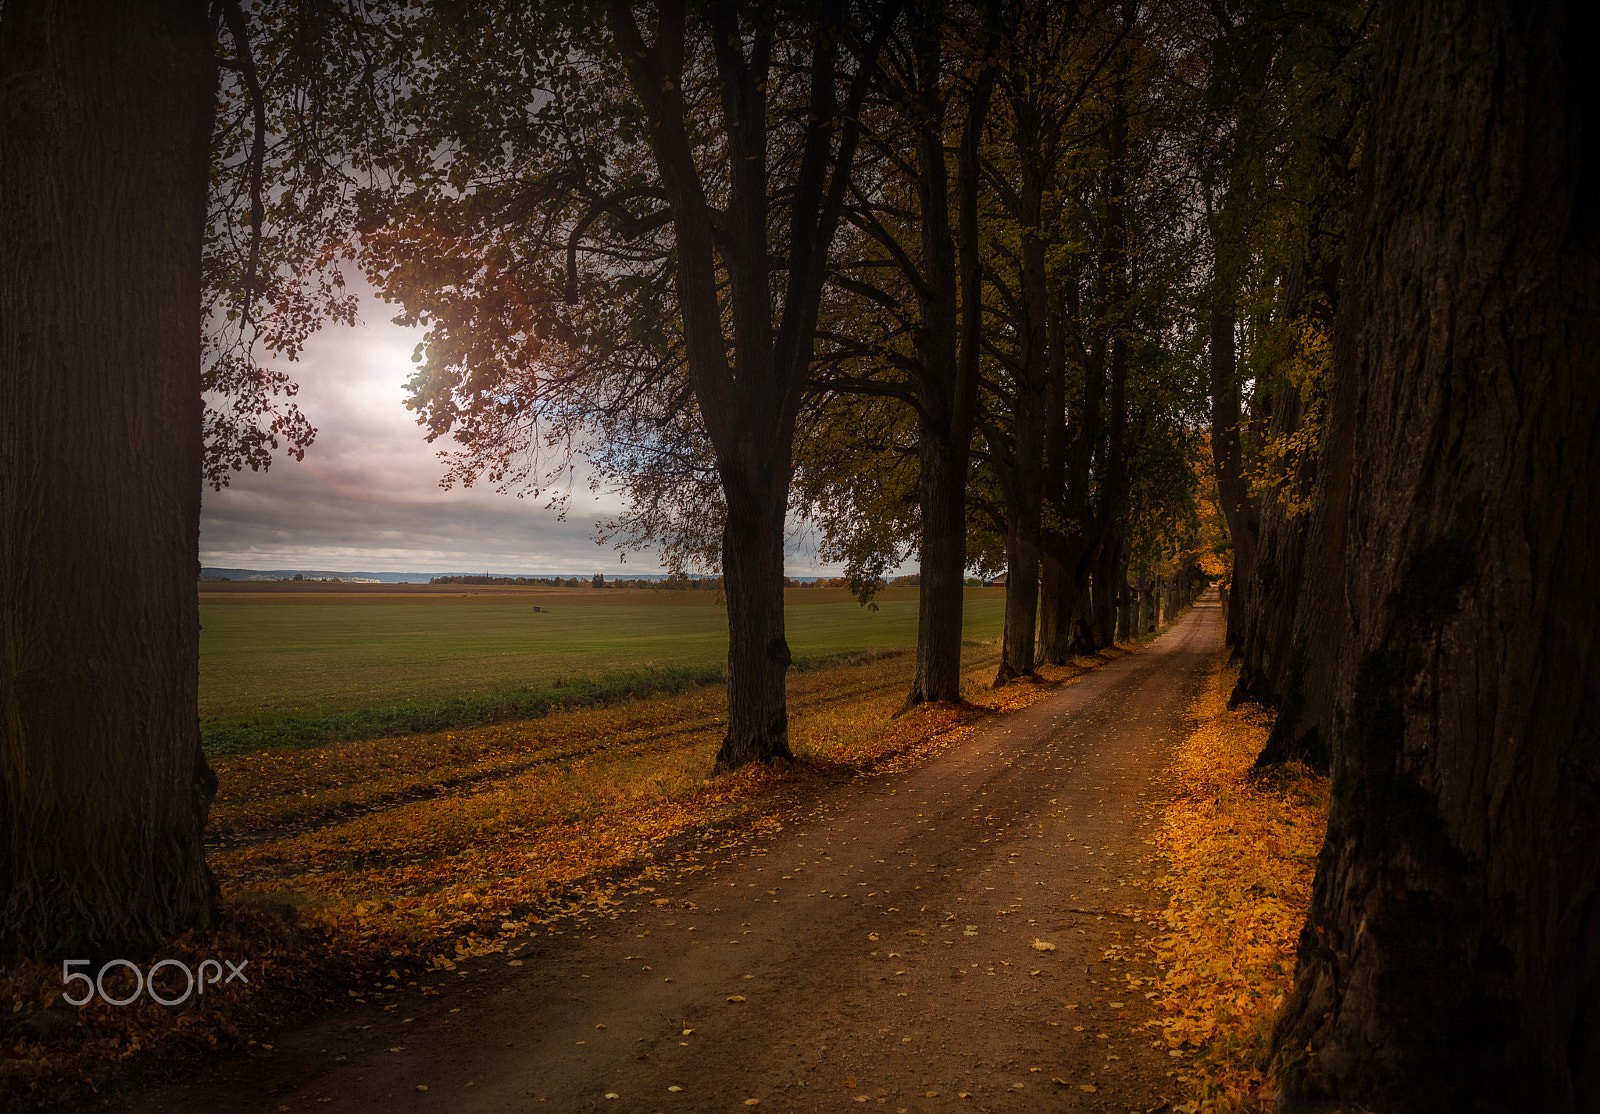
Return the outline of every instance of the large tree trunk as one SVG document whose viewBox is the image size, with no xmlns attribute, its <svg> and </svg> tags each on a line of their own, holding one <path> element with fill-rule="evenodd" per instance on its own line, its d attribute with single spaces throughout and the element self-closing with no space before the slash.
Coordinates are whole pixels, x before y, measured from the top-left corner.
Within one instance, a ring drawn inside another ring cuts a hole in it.
<svg viewBox="0 0 1600 1114">
<path fill-rule="evenodd" d="M 1010 416 L 1013 436 L 1007 496 L 1007 587 L 1001 663 L 994 684 L 999 685 L 1033 672 L 1035 664 L 1039 591 L 1047 397 L 1049 384 L 1048 291 L 1045 245 L 1039 234 L 1043 195 L 1042 175 L 1028 158 L 1022 160 L 1021 206 L 1022 230 L 1020 290 L 1022 305 L 1018 367 L 1014 368 L 1014 399 Z"/>
<path fill-rule="evenodd" d="M 1044 662 L 1067 665 L 1074 655 L 1096 652 L 1088 619 L 1090 570 L 1098 550 L 1098 531 L 1090 506 L 1094 452 L 1103 425 L 1105 346 L 1101 341 L 1092 348 L 1084 343 L 1081 316 L 1081 256 L 1076 255 L 1049 302 L 1049 380 L 1046 405 L 1046 505 L 1051 513 L 1043 531 L 1044 562 L 1041 599 L 1041 651 Z M 1070 402 L 1067 381 L 1069 347 L 1082 369 L 1081 395 Z"/>
<path fill-rule="evenodd" d="M 1209 311 L 1209 366 L 1212 421 L 1210 434 L 1219 500 L 1233 544 L 1232 570 L 1226 597 L 1225 626 L 1227 644 L 1236 654 L 1245 636 L 1251 586 L 1255 572 L 1255 556 L 1258 525 L 1243 468 L 1241 388 L 1238 379 L 1236 342 L 1237 310 L 1230 291 L 1227 296 L 1217 296 Z"/>
<path fill-rule="evenodd" d="M 951 445 L 948 424 L 936 429 L 924 417 L 920 431 L 921 515 L 919 614 L 916 666 L 906 707 L 929 700 L 960 701 L 960 648 L 963 620 L 966 543 L 965 491 L 968 454 L 965 446 Z"/>
<path fill-rule="evenodd" d="M 197 711 L 198 659 L 197 556 L 201 477 L 200 303 L 214 64 L 205 4 L 179 0 L 102 0 L 92 3 L 7 0 L 0 14 L 0 603 L 0 947 L 39 957 L 139 955 L 211 919 L 217 890 L 203 859 L 202 833 L 216 782 L 200 751 Z"/>
<path fill-rule="evenodd" d="M 1094 567 L 1091 607 L 1091 620 L 1096 646 L 1110 647 L 1115 645 L 1118 600 L 1121 539 L 1112 536 L 1103 545 Z"/>
<path fill-rule="evenodd" d="M 1013 510 L 1006 539 L 1007 571 L 1005 612 L 1002 643 L 1002 658 L 994 684 L 998 686 L 1032 673 L 1035 666 L 1035 646 L 1039 592 L 1040 553 L 1037 541 L 1038 533 L 1037 487 L 1030 493 L 1025 491 L 1022 498 L 1032 500 Z"/>
<path fill-rule="evenodd" d="M 1533 5 L 1426 0 L 1388 9 L 1335 358 L 1335 399 L 1352 413 L 1351 494 L 1343 586 L 1348 632 L 1342 656 L 1329 828 L 1301 941 L 1296 986 L 1275 1033 L 1275 1061 L 1286 1109 L 1374 1108 L 1397 1114 L 1414 1111 L 1600 1111 L 1600 703 L 1592 649 L 1600 621 L 1595 564 L 1600 542 L 1600 177 L 1595 8 L 1578 0 Z"/>
<path fill-rule="evenodd" d="M 968 101 L 957 161 L 956 187 L 958 214 L 954 235 L 950 227 L 944 123 L 943 5 L 936 0 L 917 8 L 917 68 L 920 96 L 918 127 L 919 194 L 925 277 L 917 286 L 923 330 L 921 374 L 918 378 L 921 524 L 918 644 L 915 671 L 905 708 L 928 700 L 960 701 L 960 651 L 967 561 L 965 499 L 977 381 L 981 317 L 977 195 L 979 178 L 978 147 L 996 79 L 992 63 L 980 71 Z"/>
<path fill-rule="evenodd" d="M 788 483 L 771 481 L 752 490 L 736 482 L 723 483 L 728 499 L 723 541 L 723 573 L 729 624 L 727 732 L 716 757 L 715 772 L 726 772 L 752 761 L 793 757 L 788 742 L 785 680 L 792 658 L 785 636 L 783 545 Z"/>
<path fill-rule="evenodd" d="M 1127 581 L 1127 566 L 1125 558 L 1119 565 L 1118 574 L 1118 614 L 1117 619 L 1118 641 L 1125 641 L 1135 638 L 1138 632 L 1135 625 L 1136 603 L 1136 594 Z"/>
<path fill-rule="evenodd" d="M 1040 661 L 1062 665 L 1069 660 L 1068 647 L 1074 590 L 1068 570 L 1067 463 L 1069 442 L 1066 415 L 1066 362 L 1057 299 L 1051 296 L 1047 322 L 1047 374 L 1044 396 L 1045 419 L 1042 482 L 1043 520 L 1041 526 L 1041 558 L 1038 641 Z"/>
</svg>

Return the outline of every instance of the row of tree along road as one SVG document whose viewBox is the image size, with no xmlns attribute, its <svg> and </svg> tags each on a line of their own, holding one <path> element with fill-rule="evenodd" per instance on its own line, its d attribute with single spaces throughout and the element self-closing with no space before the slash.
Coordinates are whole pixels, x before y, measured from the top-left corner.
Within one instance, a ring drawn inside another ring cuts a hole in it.
<svg viewBox="0 0 1600 1114">
<path fill-rule="evenodd" d="M 787 755 L 784 530 L 805 519 L 863 598 L 909 556 L 920 562 L 918 655 L 907 703 L 959 699 L 962 587 L 969 572 L 1006 575 L 1002 683 L 1149 628 L 1157 594 L 1175 603 L 1220 577 L 1242 693 L 1279 708 L 1263 769 L 1294 758 L 1332 767 L 1334 799 L 1294 993 L 1277 1025 L 1274 1059 L 1287 1108 L 1600 1110 L 1600 680 L 1595 661 L 1600 293 L 1594 14 L 1581 3 L 1141 3 L 1071 4 L 1050 0 L 475 4 L 9 0 L 0 10 L 0 873 L 0 936 L 9 950 L 39 956 L 132 954 L 210 921 L 217 897 L 201 847 L 214 780 L 198 748 L 194 585 L 200 488 L 313 441 L 286 374 L 260 365 L 356 311 L 338 267 L 353 264 L 425 334 L 409 399 L 430 437 L 450 437 L 449 481 L 549 492 L 579 458 L 625 498 L 613 537 L 660 548 L 674 568 L 719 571 L 729 614 L 728 720 L 719 769 Z"/>
</svg>

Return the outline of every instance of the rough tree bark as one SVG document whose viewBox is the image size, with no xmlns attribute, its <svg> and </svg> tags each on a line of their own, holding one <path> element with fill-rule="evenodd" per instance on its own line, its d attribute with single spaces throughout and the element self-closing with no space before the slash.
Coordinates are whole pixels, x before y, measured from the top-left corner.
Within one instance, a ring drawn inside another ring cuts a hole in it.
<svg viewBox="0 0 1600 1114">
<path fill-rule="evenodd" d="M 1041 556 L 1045 436 L 1050 354 L 1048 340 L 1049 291 L 1042 223 L 1046 174 L 1037 157 L 1041 115 L 1038 104 L 1014 91 L 1011 98 L 1020 176 L 1014 215 L 1022 227 L 1018 295 L 1020 301 L 1018 354 L 1012 377 L 1009 455 L 1002 449 L 1003 436 L 989 435 L 991 453 L 997 462 L 1006 504 L 1006 601 L 1001 660 L 994 683 L 998 686 L 1033 672 L 1035 664 Z"/>
<path fill-rule="evenodd" d="M 1600 615 L 1595 566 L 1600 541 L 1600 341 L 1600 89 L 1590 52 L 1599 30 L 1594 6 L 1575 0 L 1535 4 L 1425 0 L 1388 8 L 1335 356 L 1335 403 L 1350 406 L 1353 447 L 1343 590 L 1347 634 L 1342 654 L 1329 829 L 1299 950 L 1296 986 L 1274 1035 L 1284 1109 L 1376 1108 L 1386 1111 L 1600 1111 L 1600 701 L 1593 656 Z"/>
<path fill-rule="evenodd" d="M 1233 545 L 1232 572 L 1226 598 L 1225 627 L 1228 647 L 1236 653 L 1243 641 L 1254 573 L 1257 530 L 1256 508 L 1243 472 L 1241 392 L 1237 367 L 1237 308 L 1231 290 L 1218 290 L 1209 311 L 1209 370 L 1212 411 L 1210 436 L 1219 500 Z M 1219 276 L 1219 286 L 1225 281 Z"/>
<path fill-rule="evenodd" d="M 215 69 L 206 4 L 189 0 L 7 0 L 0 17 L 0 615 L 0 949 L 42 957 L 138 955 L 210 921 L 217 891 L 203 858 L 202 833 L 216 782 L 200 750 L 197 710 L 198 658 L 197 557 L 201 478 L 201 266 Z"/>
<path fill-rule="evenodd" d="M 945 34 L 943 3 L 936 1 L 918 6 L 915 44 L 919 100 L 917 147 L 924 275 L 917 285 L 923 334 L 916 388 L 918 397 L 921 513 L 919 617 L 916 665 L 905 708 L 929 700 L 960 701 L 960 660 L 966 564 L 966 488 L 976 395 L 982 313 L 978 251 L 978 148 L 993 92 L 996 69 L 992 63 L 980 68 L 966 100 L 956 171 L 957 228 L 950 229 L 945 124 L 943 41 Z"/>
<path fill-rule="evenodd" d="M 1105 345 L 1102 338 L 1092 347 L 1083 343 L 1081 315 L 1081 257 L 1075 257 L 1049 301 L 1049 378 L 1046 395 L 1045 482 L 1045 520 L 1042 532 L 1042 564 L 1040 614 L 1040 652 L 1045 663 L 1068 664 L 1074 654 L 1095 652 L 1088 621 L 1088 581 L 1100 540 L 1090 505 L 1093 456 L 1102 425 Z M 1069 401 L 1067 378 L 1069 346 L 1083 371 L 1081 395 Z"/>
</svg>

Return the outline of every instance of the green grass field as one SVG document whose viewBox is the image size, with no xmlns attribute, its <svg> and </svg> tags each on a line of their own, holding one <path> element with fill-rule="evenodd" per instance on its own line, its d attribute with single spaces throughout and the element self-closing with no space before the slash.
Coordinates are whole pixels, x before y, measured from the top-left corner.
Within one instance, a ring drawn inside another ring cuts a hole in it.
<svg viewBox="0 0 1600 1114">
<path fill-rule="evenodd" d="M 711 591 L 683 591 L 377 586 L 367 590 L 320 586 L 206 584 L 201 591 L 200 715 L 206 724 L 270 720 L 376 705 L 390 705 L 549 686 L 557 680 L 716 666 L 726 655 L 726 612 Z M 917 607 L 916 589 L 891 589 L 883 594 L 877 612 L 862 608 L 842 589 L 798 589 L 788 592 L 788 641 L 797 660 L 865 650 L 915 646 Z M 1003 620 L 1003 589 L 967 589 L 966 641 L 998 638 Z"/>
</svg>

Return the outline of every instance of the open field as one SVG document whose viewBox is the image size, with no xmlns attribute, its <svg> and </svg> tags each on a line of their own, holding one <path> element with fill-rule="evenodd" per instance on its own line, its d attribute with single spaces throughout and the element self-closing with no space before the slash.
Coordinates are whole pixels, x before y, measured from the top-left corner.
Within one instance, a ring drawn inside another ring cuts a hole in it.
<svg viewBox="0 0 1600 1114">
<path fill-rule="evenodd" d="M 201 586 L 201 720 L 220 722 L 495 692 L 518 687 L 542 688 L 559 679 L 719 665 L 726 655 L 726 613 L 714 592 L 391 585 L 370 586 L 206 583 Z M 914 646 L 918 591 L 904 588 L 885 591 L 875 612 L 862 608 L 842 589 L 792 589 L 788 594 L 788 639 L 796 659 Z M 967 589 L 967 641 L 982 642 L 998 636 L 1003 619 L 1004 589 Z"/>
</svg>

